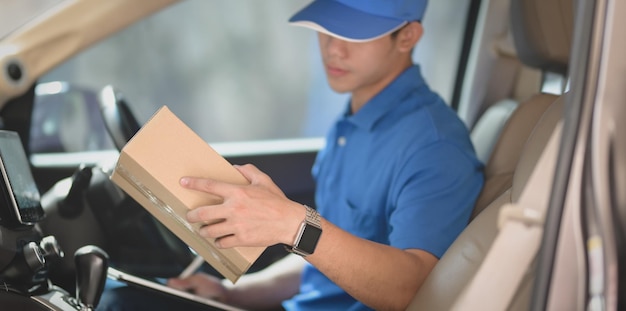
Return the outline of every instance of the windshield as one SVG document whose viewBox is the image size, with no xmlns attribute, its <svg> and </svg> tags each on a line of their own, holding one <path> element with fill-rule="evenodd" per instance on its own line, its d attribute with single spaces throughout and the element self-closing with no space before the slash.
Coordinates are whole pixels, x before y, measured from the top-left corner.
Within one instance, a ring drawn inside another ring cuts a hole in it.
<svg viewBox="0 0 626 311">
<path fill-rule="evenodd" d="M 225 1 L 189 0 L 174 4 L 155 14 L 141 17 L 118 32 L 99 38 L 75 55 L 65 55 L 61 62 L 35 78 L 38 83 L 49 86 L 68 85 L 73 91 L 63 98 L 67 110 L 78 104 L 72 95 L 89 93 L 94 97 L 107 86 L 113 86 L 123 95 L 140 124 L 145 123 L 159 107 L 166 105 L 205 140 L 212 143 L 223 142 L 259 141 L 323 137 L 346 106 L 348 94 L 337 94 L 327 85 L 315 32 L 286 24 L 289 17 L 309 1 L 305 0 Z M 430 30 L 420 41 L 419 48 L 415 49 L 414 58 L 422 67 L 425 79 L 447 102 L 451 102 L 468 5 L 460 8 L 457 0 L 431 2 L 429 16 L 423 23 Z M 27 23 L 66 5 L 66 0 L 0 0 L 0 37 L 9 35 Z M 62 126 L 75 125 L 80 128 L 90 127 L 86 114 L 81 122 L 60 122 L 61 116 L 54 122 L 34 122 L 41 130 L 56 133 Z M 106 148 L 88 140 L 75 152 Z M 68 127 L 66 133 L 87 133 Z M 97 10 L 95 5 L 75 9 Z M 135 2 L 125 2 L 129 7 L 136 6 Z M 68 120 L 76 120 L 75 116 L 68 114 Z M 104 21 L 91 19 L 95 25 Z M 78 97 L 87 100 L 87 95 Z M 46 148 L 51 153 L 55 148 Z"/>
<path fill-rule="evenodd" d="M 0 0 L 0 39 L 2 39 L 10 34 L 22 25 L 33 19 L 52 7 L 67 0 Z"/>
</svg>

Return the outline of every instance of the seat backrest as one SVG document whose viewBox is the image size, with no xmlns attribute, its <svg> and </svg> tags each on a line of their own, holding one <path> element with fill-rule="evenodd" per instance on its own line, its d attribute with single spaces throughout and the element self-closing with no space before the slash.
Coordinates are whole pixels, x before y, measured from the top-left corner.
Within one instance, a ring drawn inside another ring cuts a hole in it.
<svg viewBox="0 0 626 311">
<path fill-rule="evenodd" d="M 494 148 L 485 170 L 485 185 L 479 197 L 473 219 L 442 257 L 410 304 L 408 310 L 449 310 L 464 288 L 475 274 L 497 234 L 497 219 L 500 207 L 517 200 L 553 130 L 562 116 L 563 98 L 545 94 L 537 94 L 520 104 L 506 124 Z M 547 70 L 566 70 L 570 52 L 563 55 L 563 51 L 569 51 L 573 27 L 573 0 L 512 0 L 511 6 L 513 34 L 520 59 L 527 64 Z M 528 279 L 524 281 L 516 298 L 513 303 L 514 309 L 525 308 L 530 294 L 531 274 Z M 553 27 L 560 29 L 547 31 L 524 29 L 518 28 Z M 564 46 L 556 47 L 554 42 L 559 42 Z"/>
<path fill-rule="evenodd" d="M 511 187 L 515 168 L 519 160 L 523 146 L 537 122 L 553 101 L 557 99 L 557 95 L 547 94 L 538 94 L 521 103 L 509 119 L 502 130 L 501 137 L 496 143 L 490 158 L 486 164 L 484 169 L 485 183 L 481 192 L 478 197 L 472 214 L 471 219 L 475 218 L 483 209 L 505 191 Z"/>
<path fill-rule="evenodd" d="M 510 6 L 511 23 L 510 27 L 516 51 L 517 57 L 527 66 L 539 69 L 543 72 L 551 72 L 566 76 L 573 31 L 573 0 L 532 0 L 526 1 L 512 0 Z M 471 220 L 477 215 L 493 200 L 511 186 L 512 177 L 524 144 L 528 136 L 539 118 L 551 102 L 555 100 L 556 96 L 547 94 L 537 94 L 520 103 L 505 125 L 485 166 L 485 185 L 476 202 Z"/>
</svg>

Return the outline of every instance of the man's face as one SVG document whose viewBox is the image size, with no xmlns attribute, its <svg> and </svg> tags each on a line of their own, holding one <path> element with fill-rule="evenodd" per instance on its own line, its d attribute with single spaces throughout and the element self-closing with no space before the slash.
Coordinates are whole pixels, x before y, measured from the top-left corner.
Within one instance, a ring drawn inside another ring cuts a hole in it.
<svg viewBox="0 0 626 311">
<path fill-rule="evenodd" d="M 322 33 L 318 33 L 319 44 L 328 82 L 332 89 L 340 93 L 352 92 L 353 96 L 359 95 L 374 96 L 396 77 L 398 73 L 406 67 L 406 57 L 396 49 L 395 42 L 389 35 L 372 41 L 361 43 L 348 42 Z"/>
</svg>

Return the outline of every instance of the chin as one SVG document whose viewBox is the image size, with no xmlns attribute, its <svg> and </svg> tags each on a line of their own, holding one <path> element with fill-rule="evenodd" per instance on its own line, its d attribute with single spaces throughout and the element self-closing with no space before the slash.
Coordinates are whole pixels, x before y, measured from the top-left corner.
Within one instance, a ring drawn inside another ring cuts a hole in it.
<svg viewBox="0 0 626 311">
<path fill-rule="evenodd" d="M 333 82 L 333 81 L 329 79 L 328 84 L 333 91 L 340 94 L 348 93 L 352 92 L 353 88 L 353 87 L 341 83 Z"/>
</svg>

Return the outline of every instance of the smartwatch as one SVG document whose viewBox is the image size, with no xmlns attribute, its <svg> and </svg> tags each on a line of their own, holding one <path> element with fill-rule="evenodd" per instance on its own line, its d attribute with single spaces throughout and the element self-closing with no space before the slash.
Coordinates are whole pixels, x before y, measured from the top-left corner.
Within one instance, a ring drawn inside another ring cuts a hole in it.
<svg viewBox="0 0 626 311">
<path fill-rule="evenodd" d="M 321 217 L 317 211 L 305 205 L 306 211 L 306 216 L 300 226 L 292 247 L 287 249 L 291 252 L 304 257 L 313 254 L 322 232 L 321 223 Z"/>
</svg>

